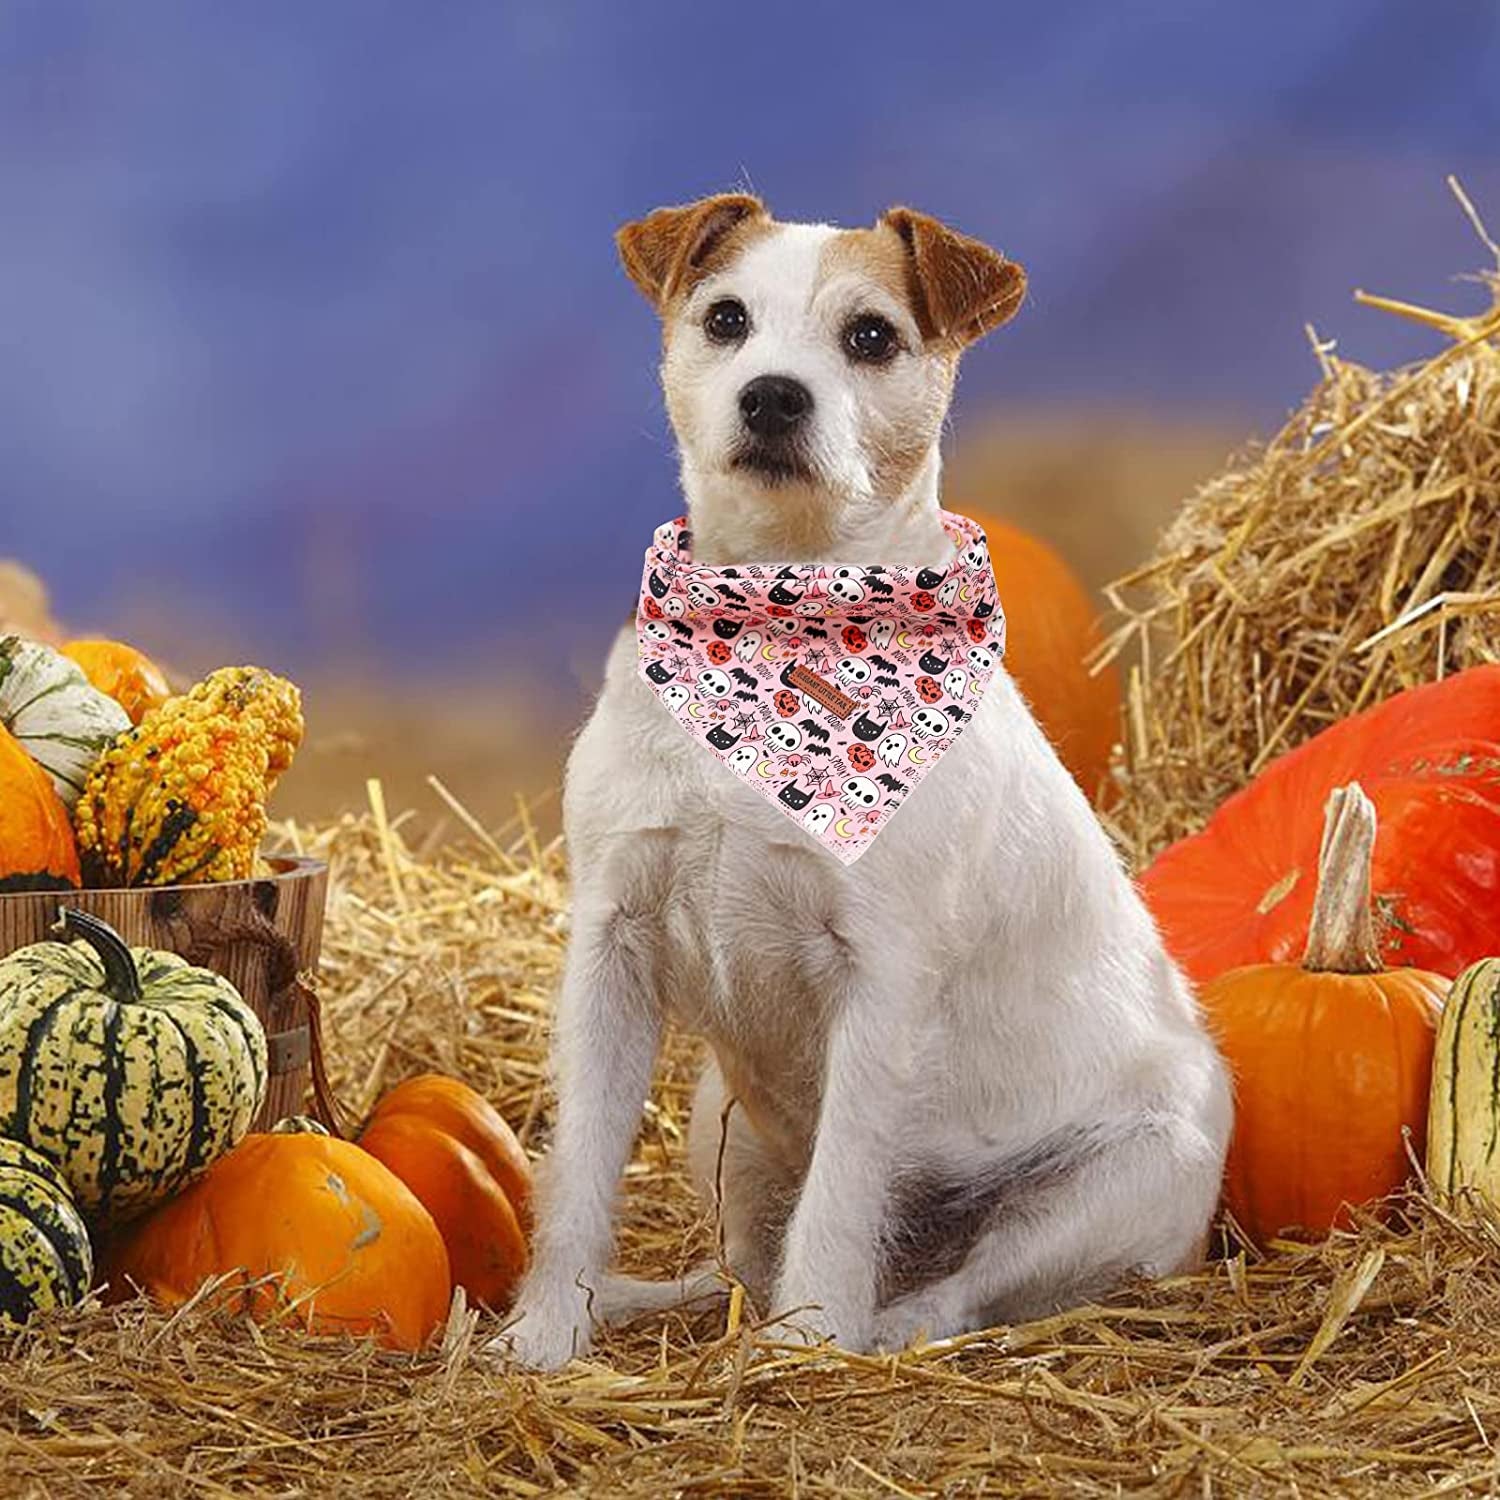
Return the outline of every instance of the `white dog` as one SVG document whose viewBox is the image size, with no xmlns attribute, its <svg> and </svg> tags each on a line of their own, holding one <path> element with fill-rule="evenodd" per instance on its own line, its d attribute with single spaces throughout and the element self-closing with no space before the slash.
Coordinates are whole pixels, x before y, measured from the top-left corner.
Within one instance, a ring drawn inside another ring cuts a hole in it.
<svg viewBox="0 0 1500 1500">
<path fill-rule="evenodd" d="M 575 891 L 571 942 L 557 1010 L 554 1059 L 558 1112 L 531 1269 L 501 1345 L 524 1364 L 552 1368 L 589 1349 L 593 1320 L 674 1300 L 702 1283 L 652 1288 L 608 1276 L 616 1196 L 668 1019 L 706 1036 L 713 1052 L 695 1102 L 689 1153 L 708 1200 L 720 1188 L 727 1260 L 782 1332 L 868 1350 L 1034 1316 L 1106 1291 L 1129 1273 L 1164 1274 L 1196 1261 L 1215 1205 L 1232 1111 L 1226 1073 L 1180 976 L 1100 826 L 1004 671 L 997 672 L 962 739 L 858 863 L 846 868 L 691 740 L 639 677 L 633 630 L 614 647 L 599 703 L 575 745 L 566 778 L 565 824 Z M 623 264 L 664 320 L 663 382 L 701 564 L 817 560 L 857 585 L 866 564 L 935 566 L 953 549 L 939 523 L 939 439 L 962 350 L 1017 310 L 1024 273 L 991 249 L 909 209 L 893 209 L 869 230 L 775 223 L 755 197 L 730 194 L 655 212 L 618 235 Z"/>
</svg>

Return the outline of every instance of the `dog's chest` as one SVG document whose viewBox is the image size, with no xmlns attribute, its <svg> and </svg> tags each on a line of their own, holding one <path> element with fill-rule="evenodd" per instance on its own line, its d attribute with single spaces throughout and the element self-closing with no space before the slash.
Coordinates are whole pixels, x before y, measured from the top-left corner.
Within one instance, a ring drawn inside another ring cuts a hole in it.
<svg viewBox="0 0 1500 1500">
<path fill-rule="evenodd" d="M 723 1045 L 747 1046 L 773 1032 L 779 1052 L 791 1041 L 788 1030 L 801 1031 L 817 1024 L 841 954 L 850 882 L 843 868 L 771 806 L 684 738 L 686 764 L 673 769 L 681 804 L 669 824 L 674 853 L 666 902 L 662 997 L 680 1022 Z M 668 733 L 682 735 L 668 722 Z"/>
<path fill-rule="evenodd" d="M 829 1001 L 847 962 L 850 910 L 860 900 L 861 882 L 776 809 L 690 739 L 639 681 L 615 675 L 576 746 L 569 774 L 569 833 L 575 856 L 633 872 L 628 881 L 644 883 L 631 902 L 656 912 L 659 926 L 655 981 L 658 997 L 678 1023 L 707 1037 L 724 1056 L 733 1055 L 749 1072 L 784 1072 L 796 1056 L 820 1057 Z M 618 891 L 623 879 L 613 873 L 606 884 Z"/>
</svg>

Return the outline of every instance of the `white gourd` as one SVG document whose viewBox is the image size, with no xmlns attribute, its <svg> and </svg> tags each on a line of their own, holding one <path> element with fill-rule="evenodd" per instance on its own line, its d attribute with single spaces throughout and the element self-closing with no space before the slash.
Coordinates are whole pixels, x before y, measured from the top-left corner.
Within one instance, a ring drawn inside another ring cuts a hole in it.
<svg viewBox="0 0 1500 1500">
<path fill-rule="evenodd" d="M 115 700 L 95 689 L 77 664 L 46 645 L 11 636 L 0 639 L 0 722 L 47 773 L 64 803 L 71 811 L 95 762 L 114 738 L 131 727 L 129 716 Z"/>
</svg>

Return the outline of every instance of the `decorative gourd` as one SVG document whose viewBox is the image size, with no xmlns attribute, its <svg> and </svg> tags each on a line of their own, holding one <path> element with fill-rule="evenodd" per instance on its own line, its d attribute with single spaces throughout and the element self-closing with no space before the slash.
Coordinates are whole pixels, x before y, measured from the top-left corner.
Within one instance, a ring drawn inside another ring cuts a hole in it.
<svg viewBox="0 0 1500 1500">
<path fill-rule="evenodd" d="M 1430 1186 L 1442 1196 L 1451 1196 L 1464 1187 L 1474 1187 L 1495 1203 L 1500 1203 L 1500 1033 L 1500 958 L 1487 958 L 1470 967 L 1452 984 L 1438 1030 L 1431 1087 L 1426 1172 Z"/>
<path fill-rule="evenodd" d="M 74 640 L 61 647 L 62 653 L 78 665 L 95 688 L 120 704 L 127 714 L 132 725 L 139 725 L 146 712 L 158 707 L 170 697 L 170 688 L 163 673 L 150 658 L 129 644 L 108 640 Z"/>
<path fill-rule="evenodd" d="M 1344 1220 L 1344 1205 L 1361 1205 L 1398 1189 L 1409 1175 L 1404 1129 L 1420 1156 L 1426 1132 L 1434 1037 L 1447 983 L 1442 976 L 1413 969 L 1383 970 L 1376 949 L 1369 902 L 1370 859 L 1376 831 L 1374 808 L 1357 784 L 1335 791 L 1330 798 L 1320 861 L 1317 894 L 1303 963 L 1248 966 L 1225 973 L 1202 990 L 1202 1008 L 1235 1077 L 1236 1115 L 1226 1168 L 1225 1201 L 1239 1224 L 1258 1243 L 1294 1228 L 1320 1235 Z"/>
<path fill-rule="evenodd" d="M 271 1126 L 271 1134 L 294 1134 L 307 1133 L 328 1136 L 332 1134 L 325 1125 L 313 1117 L 299 1114 L 283 1117 Z"/>
<path fill-rule="evenodd" d="M 80 880 L 79 861 L 70 818 L 46 773 L 25 753 L 10 733 L 0 726 L 0 892 L 58 890 L 76 887 Z"/>
<path fill-rule="evenodd" d="M 290 764 L 304 732 L 296 686 L 256 667 L 224 668 L 148 714 L 100 759 L 77 806 L 76 825 L 85 875 L 89 885 L 134 886 L 191 883 L 252 878 L 267 823 L 266 803 L 274 784 Z"/>
<path fill-rule="evenodd" d="M 227 980 L 205 969 L 191 967 L 175 954 L 130 948 L 98 917 L 63 908 L 61 927 L 74 942 L 33 944 L 0 961 L 0 1133 L 28 1144 L 56 1163 L 86 1215 L 120 1220 L 181 1188 L 246 1134 L 264 1097 L 267 1074 L 266 1042 L 261 1023 Z"/>
<path fill-rule="evenodd" d="M 0 1138 L 0 1326 L 7 1320 L 22 1324 L 35 1312 L 74 1305 L 86 1295 L 93 1277 L 93 1255 L 86 1227 L 59 1172 L 45 1157 L 16 1141 Z"/>
<path fill-rule="evenodd" d="M 133 1284 L 170 1306 L 181 1305 L 210 1277 L 235 1276 L 233 1305 L 259 1319 L 287 1318 L 319 1331 L 377 1335 L 385 1344 L 402 1349 L 418 1349 L 447 1316 L 451 1294 L 447 1252 L 431 1216 L 405 1185 L 381 1163 L 355 1145 L 312 1131 L 252 1134 L 185 1191 L 131 1227 L 107 1251 L 104 1268 L 113 1298 L 127 1297 Z"/>
<path fill-rule="evenodd" d="M 131 724 L 124 708 L 92 686 L 79 666 L 49 646 L 12 636 L 0 640 L 0 722 L 48 774 L 64 803 L 72 809 L 87 777 L 105 748 Z"/>
<path fill-rule="evenodd" d="M 526 1154 L 500 1114 L 486 1099 L 459 1081 L 438 1075 L 422 1075 L 402 1082 L 378 1103 L 358 1142 L 399 1176 L 429 1210 L 447 1246 L 454 1284 L 464 1287 L 470 1301 L 501 1310 L 507 1305 L 528 1261 L 527 1235 L 531 1226 L 531 1170 Z"/>
<path fill-rule="evenodd" d="M 1201 832 L 1167 848 L 1144 874 L 1140 885 L 1173 956 L 1200 984 L 1237 965 L 1294 959 L 1311 912 L 1318 854 L 1316 834 L 1321 806 L 1332 788 L 1358 779 L 1377 808 L 1380 830 L 1373 857 L 1374 918 L 1379 949 L 1386 963 L 1432 970 L 1452 978 L 1476 960 L 1500 951 L 1500 680 L 1500 666 L 1485 665 L 1406 691 L 1333 727 L 1271 763 L 1252 783 L 1224 803 Z"/>
<path fill-rule="evenodd" d="M 1101 604 L 1086 589 L 1060 554 L 1037 537 L 997 518 L 973 510 L 986 532 L 998 591 L 1007 618 L 1005 668 L 1013 677 L 1064 763 L 1091 800 L 1098 794 L 1108 770 L 1111 752 L 1121 733 L 1121 692 L 1118 671 L 1112 663 L 1092 674 L 1086 662 L 1101 640 L 1098 624 Z"/>
</svg>

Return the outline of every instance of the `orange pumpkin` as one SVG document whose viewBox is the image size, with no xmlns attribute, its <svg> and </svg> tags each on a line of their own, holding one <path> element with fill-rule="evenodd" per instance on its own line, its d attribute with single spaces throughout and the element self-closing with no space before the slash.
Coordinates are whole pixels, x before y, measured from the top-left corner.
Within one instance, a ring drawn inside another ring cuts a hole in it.
<svg viewBox="0 0 1500 1500">
<path fill-rule="evenodd" d="M 505 1307 L 527 1265 L 532 1183 L 527 1155 L 497 1110 L 477 1092 L 452 1078 L 424 1074 L 401 1083 L 380 1101 L 361 1135 L 359 1145 L 398 1175 L 430 1212 L 447 1246 L 454 1284 L 463 1287 L 470 1300 L 499 1310 Z"/>
<path fill-rule="evenodd" d="M 80 882 L 80 867 L 71 818 L 48 776 L 4 727 L 0 725 L 0 892 L 76 888 Z"/>
<path fill-rule="evenodd" d="M 1375 808 L 1356 783 L 1330 796 L 1306 953 L 1301 964 L 1259 964 L 1231 970 L 1203 988 L 1202 1006 L 1235 1078 L 1236 1116 L 1226 1169 L 1225 1201 L 1237 1222 L 1256 1243 L 1293 1230 L 1320 1235 L 1347 1221 L 1346 1205 L 1364 1204 L 1399 1189 L 1410 1172 L 1404 1129 L 1418 1160 L 1424 1151 L 1435 1030 L 1449 982 L 1440 975 L 1415 969 L 1382 970 L 1371 921 L 1370 871 L 1376 828 Z"/>
<path fill-rule="evenodd" d="M 986 531 L 999 595 L 1006 619 L 1006 665 L 1065 765 L 1091 800 L 1099 793 L 1108 770 L 1112 747 L 1120 737 L 1121 691 L 1118 673 L 1113 663 L 1091 674 L 1086 661 L 1101 640 L 1098 624 L 1099 606 L 1060 554 L 1043 541 L 1014 526 L 976 511 L 972 513 Z"/>
<path fill-rule="evenodd" d="M 1219 808 L 1202 831 L 1165 849 L 1141 878 L 1141 888 L 1174 958 L 1200 983 L 1240 964 L 1293 959 L 1307 930 L 1318 854 L 1319 812 L 1331 789 L 1357 779 L 1375 804 L 1380 827 L 1372 863 L 1378 940 L 1385 962 L 1437 971 L 1450 977 L 1500 950 L 1500 666 L 1485 664 L 1406 691 L 1333 726 L 1276 760 Z"/>
<path fill-rule="evenodd" d="M 135 648 L 121 642 L 106 640 L 74 640 L 60 649 L 82 669 L 92 686 L 120 704 L 134 725 L 138 725 L 146 713 L 164 703 L 171 694 L 166 678 L 153 661 Z"/>
<path fill-rule="evenodd" d="M 171 1307 L 184 1303 L 209 1277 L 235 1276 L 234 1285 L 250 1281 L 234 1300 L 236 1306 L 263 1321 L 286 1317 L 317 1331 L 376 1335 L 386 1346 L 419 1349 L 446 1318 L 452 1293 L 447 1253 L 431 1215 L 392 1172 L 356 1145 L 318 1133 L 252 1134 L 188 1188 L 127 1230 L 105 1253 L 103 1268 L 115 1300 L 131 1295 L 132 1283 Z"/>
</svg>

